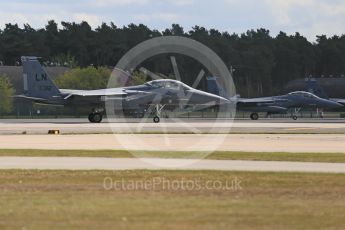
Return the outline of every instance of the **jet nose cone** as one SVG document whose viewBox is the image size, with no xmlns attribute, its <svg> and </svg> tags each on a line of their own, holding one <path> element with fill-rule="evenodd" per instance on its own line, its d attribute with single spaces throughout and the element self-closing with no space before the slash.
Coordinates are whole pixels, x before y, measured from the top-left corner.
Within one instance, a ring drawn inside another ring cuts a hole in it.
<svg viewBox="0 0 345 230">
<path fill-rule="evenodd" d="M 341 108 L 345 105 L 343 105 L 337 102 L 334 102 L 334 108 Z"/>
<path fill-rule="evenodd" d="M 216 102 L 216 103 L 221 105 L 223 104 L 227 104 L 231 102 L 227 99 L 223 97 L 211 94 L 206 95 L 212 100 Z"/>
<path fill-rule="evenodd" d="M 219 100 L 220 105 L 221 104 L 226 104 L 231 102 L 228 100 L 228 99 L 220 97 Z"/>
<path fill-rule="evenodd" d="M 224 104 L 230 103 L 230 101 L 228 99 L 212 94 L 202 91 L 197 90 L 193 90 L 189 92 L 193 93 L 191 94 L 191 102 L 203 104 L 205 103 Z"/>
<path fill-rule="evenodd" d="M 344 106 L 343 105 L 337 102 L 328 100 L 325 102 L 327 108 L 334 109 L 340 108 Z"/>
</svg>

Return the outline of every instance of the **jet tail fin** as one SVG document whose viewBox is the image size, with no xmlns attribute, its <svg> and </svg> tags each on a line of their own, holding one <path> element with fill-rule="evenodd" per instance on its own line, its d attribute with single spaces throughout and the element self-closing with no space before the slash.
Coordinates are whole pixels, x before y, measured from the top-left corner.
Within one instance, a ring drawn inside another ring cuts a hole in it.
<svg viewBox="0 0 345 230">
<path fill-rule="evenodd" d="M 209 76 L 211 77 L 207 77 L 207 86 L 208 92 L 218 96 L 225 97 L 223 98 L 229 99 L 230 97 L 226 91 L 224 89 L 219 83 L 217 80 L 217 78 L 213 76 Z"/>
<path fill-rule="evenodd" d="M 24 92 L 25 96 L 35 98 L 39 98 L 47 100 L 53 99 L 61 95 L 59 90 L 52 80 L 50 78 L 39 62 L 37 57 L 29 57 L 25 56 L 21 58 L 22 60 L 23 70 Z"/>
<path fill-rule="evenodd" d="M 326 99 L 330 99 L 329 98 L 327 94 L 321 86 L 320 86 L 315 78 L 307 78 L 306 81 L 306 91 L 307 91 L 314 94 L 319 97 Z"/>
</svg>

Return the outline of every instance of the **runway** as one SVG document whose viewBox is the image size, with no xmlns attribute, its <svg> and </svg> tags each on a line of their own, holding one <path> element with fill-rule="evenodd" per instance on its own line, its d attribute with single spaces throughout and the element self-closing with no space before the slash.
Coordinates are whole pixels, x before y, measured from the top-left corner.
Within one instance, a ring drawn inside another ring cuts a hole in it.
<svg viewBox="0 0 345 230">
<path fill-rule="evenodd" d="M 164 120 L 159 124 L 153 124 L 150 120 L 141 124 L 139 119 L 132 119 L 126 120 L 120 119 L 116 121 L 94 124 L 88 123 L 86 119 L 52 119 L 42 120 L 23 119 L 21 120 L 0 120 L 0 135 L 29 134 L 47 134 L 50 129 L 60 130 L 61 134 L 94 134 L 117 133 L 194 133 L 198 134 L 217 133 L 234 133 L 245 134 L 256 133 L 265 134 L 265 133 L 288 134 L 345 134 L 345 119 L 329 119 L 325 120 L 315 119 L 302 119 L 298 121 L 293 121 L 289 119 L 264 119 L 259 121 L 241 120 L 237 120 L 234 122 L 227 120 L 197 119 L 169 120 Z"/>
<path fill-rule="evenodd" d="M 0 135 L 0 149 L 27 149 L 60 150 L 123 150 L 156 151 L 222 151 L 261 152 L 280 152 L 309 153 L 345 153 L 345 135 L 341 134 L 312 134 L 308 135 L 304 134 L 235 134 L 135 134 L 92 134 L 90 135 Z"/>
<path fill-rule="evenodd" d="M 0 149 L 82 150 L 115 150 L 138 151 L 199 151 L 203 152 L 224 151 L 255 152 L 282 152 L 305 153 L 345 153 L 345 122 L 339 119 L 331 120 L 300 120 L 296 122 L 289 120 L 275 120 L 267 119 L 258 121 L 240 120 L 233 122 L 226 120 L 210 120 L 189 119 L 178 122 L 170 120 L 164 120 L 159 124 L 154 124 L 150 122 L 142 123 L 137 120 L 119 120 L 115 122 L 107 122 L 99 124 L 91 124 L 83 119 L 64 119 L 62 120 L 0 120 Z M 345 164 L 320 163 L 272 162 L 258 161 L 227 161 L 175 159 L 128 159 L 94 158 L 56 157 L 0 157 L 0 169 L 83 170 L 136 170 L 140 169 L 159 170 L 159 169 L 245 171 L 290 172 L 337 173 L 345 173 Z M 46 135 L 50 129 L 60 130 L 62 135 Z"/>
<path fill-rule="evenodd" d="M 84 158 L 62 157 L 0 157 L 0 170 L 18 169 L 27 170 L 204 170 L 227 171 L 244 171 L 267 172 L 292 172 L 315 173 L 334 173 L 345 174 L 345 164 L 327 163 L 302 163 L 288 162 L 246 161 L 211 160 L 201 160 L 197 161 L 193 160 L 167 159 L 120 159 L 98 158 Z"/>
</svg>

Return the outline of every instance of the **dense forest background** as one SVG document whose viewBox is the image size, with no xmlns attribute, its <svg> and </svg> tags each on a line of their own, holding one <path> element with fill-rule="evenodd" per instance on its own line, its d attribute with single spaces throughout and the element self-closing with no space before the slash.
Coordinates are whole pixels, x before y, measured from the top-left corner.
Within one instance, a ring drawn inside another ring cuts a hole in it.
<svg viewBox="0 0 345 230">
<path fill-rule="evenodd" d="M 237 89 L 242 95 L 247 97 L 271 95 L 278 93 L 286 83 L 292 80 L 309 76 L 335 76 L 344 77 L 345 71 L 345 35 L 341 36 L 327 37 L 323 35 L 317 36 L 316 42 L 311 42 L 298 33 L 291 35 L 281 32 L 274 38 L 267 29 L 250 30 L 242 34 L 237 34 L 196 26 L 191 31 L 185 31 L 180 25 L 174 24 L 169 28 L 163 31 L 152 30 L 143 24 L 137 25 L 133 24 L 120 28 L 113 24 L 103 24 L 94 30 L 87 22 L 78 23 L 62 22 L 60 27 L 55 21 L 49 21 L 45 28 L 35 29 L 26 23 L 22 29 L 16 24 L 6 24 L 5 28 L 0 31 L 0 65 L 20 65 L 20 56 L 25 55 L 41 56 L 48 66 L 52 63 L 74 67 L 84 67 L 93 66 L 97 68 L 101 66 L 112 67 L 130 49 L 141 42 L 153 37 L 171 35 L 185 36 L 196 40 L 206 45 L 216 52 L 230 68 L 235 69 L 234 78 Z M 147 63 L 151 71 L 163 73 L 168 76 L 172 71 L 169 59 L 160 58 L 160 64 Z M 180 70 L 186 77 L 195 78 L 201 67 L 195 63 L 185 60 Z"/>
</svg>

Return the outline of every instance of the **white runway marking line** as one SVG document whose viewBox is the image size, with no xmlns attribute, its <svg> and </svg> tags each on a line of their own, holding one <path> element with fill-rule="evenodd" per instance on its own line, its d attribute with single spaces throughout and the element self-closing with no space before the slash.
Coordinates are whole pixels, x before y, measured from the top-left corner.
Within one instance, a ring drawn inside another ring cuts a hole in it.
<svg viewBox="0 0 345 230">
<path fill-rule="evenodd" d="M 64 157 L 0 157 L 0 169 L 3 170 L 15 169 L 30 170 L 197 170 L 232 171 L 274 172 L 290 172 L 313 173 L 336 173 L 345 174 L 345 163 L 315 163 L 293 162 L 256 161 L 244 161 L 222 160 L 202 160 L 198 161 L 192 160 L 170 159 L 130 159 L 124 158 L 120 159 L 100 158 L 65 157 Z M 173 165 L 185 165 L 181 167 L 174 167 Z M 158 165 L 166 165 L 165 167 L 161 167 Z"/>
</svg>

